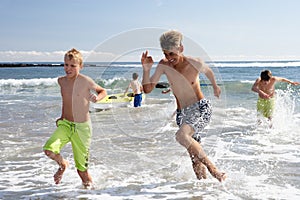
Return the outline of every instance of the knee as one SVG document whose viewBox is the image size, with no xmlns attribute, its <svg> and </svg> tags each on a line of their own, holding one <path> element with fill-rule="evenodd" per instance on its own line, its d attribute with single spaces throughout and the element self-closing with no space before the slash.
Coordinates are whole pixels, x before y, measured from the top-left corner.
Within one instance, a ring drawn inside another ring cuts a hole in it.
<svg viewBox="0 0 300 200">
<path fill-rule="evenodd" d="M 178 131 L 176 134 L 176 141 L 180 144 L 184 146 L 185 146 L 187 142 L 189 139 L 187 134 L 181 131 Z"/>
<path fill-rule="evenodd" d="M 44 150 L 45 155 L 49 157 L 54 153 L 48 150 Z"/>
<path fill-rule="evenodd" d="M 178 131 L 176 134 L 176 141 L 183 146 L 187 148 L 191 145 L 193 139 L 192 136 L 193 133 L 191 129 L 187 124 L 186 126 L 182 126 Z"/>
</svg>

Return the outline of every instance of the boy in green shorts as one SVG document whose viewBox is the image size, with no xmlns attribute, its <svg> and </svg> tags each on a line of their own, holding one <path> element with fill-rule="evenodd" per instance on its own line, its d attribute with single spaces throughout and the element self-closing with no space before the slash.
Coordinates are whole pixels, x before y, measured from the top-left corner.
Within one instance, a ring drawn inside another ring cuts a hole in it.
<svg viewBox="0 0 300 200">
<path fill-rule="evenodd" d="M 57 129 L 48 140 L 44 146 L 43 149 L 46 155 L 53 160 L 57 162 L 59 168 L 53 177 L 56 184 L 59 184 L 65 170 L 69 164 L 60 154 L 60 152 L 64 145 L 71 141 L 75 164 L 79 175 L 84 186 L 87 187 L 92 185 L 92 180 L 91 176 L 88 172 L 88 163 L 90 143 L 91 143 L 92 130 L 89 113 L 89 101 L 95 102 L 102 99 L 106 96 L 106 90 L 97 84 L 90 78 L 79 73 L 83 66 L 83 59 L 81 54 L 77 49 L 72 49 L 66 53 L 64 57 L 64 68 L 66 75 L 57 79 L 61 90 L 62 102 L 62 113 L 60 118 L 56 120 Z M 93 94 L 91 91 L 95 91 L 98 95 Z"/>
<path fill-rule="evenodd" d="M 255 82 L 252 87 L 252 91 L 256 92 L 258 93 L 257 110 L 260 113 L 271 121 L 275 106 L 275 83 L 278 82 L 286 82 L 293 85 L 299 85 L 300 83 L 291 81 L 285 78 L 273 76 L 270 70 L 265 70 L 261 72 L 260 78 L 258 78 Z"/>
</svg>

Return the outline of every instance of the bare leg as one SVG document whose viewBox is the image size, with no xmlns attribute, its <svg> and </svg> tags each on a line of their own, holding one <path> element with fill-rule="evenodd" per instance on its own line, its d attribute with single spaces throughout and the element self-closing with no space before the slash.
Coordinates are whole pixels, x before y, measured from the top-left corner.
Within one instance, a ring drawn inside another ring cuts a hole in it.
<svg viewBox="0 0 300 200">
<path fill-rule="evenodd" d="M 272 128 L 272 126 L 273 128 L 272 117 L 268 117 L 269 124 L 269 128 Z"/>
<path fill-rule="evenodd" d="M 217 179 L 221 182 L 221 181 L 225 180 L 226 176 L 225 173 L 221 173 L 207 157 L 205 153 L 200 144 L 193 139 L 192 136 L 194 132 L 193 128 L 186 124 L 183 124 L 176 134 L 176 140 L 183 146 L 187 149 L 191 157 L 199 161 L 204 165 L 206 166 L 211 175 Z M 199 174 L 200 170 L 196 170 L 198 171 L 195 171 L 196 175 Z M 201 173 L 200 177 L 202 176 L 203 178 L 204 174 L 202 174 Z M 201 167 L 201 165 L 198 166 Z M 199 178 L 198 175 L 197 178 Z"/>
<path fill-rule="evenodd" d="M 81 171 L 77 169 L 77 171 L 79 175 L 82 180 L 82 183 L 85 188 L 87 188 L 91 186 L 92 186 L 92 178 L 88 171 L 89 170 L 83 171 Z"/>
<path fill-rule="evenodd" d="M 57 184 L 59 184 L 66 169 L 69 165 L 68 161 L 64 160 L 60 154 L 56 154 L 48 150 L 46 150 L 44 151 L 47 156 L 53 160 L 56 161 L 59 166 L 58 170 L 57 171 L 54 175 L 54 182 Z"/>
<path fill-rule="evenodd" d="M 206 166 L 201 162 L 199 158 L 194 156 L 195 155 L 190 155 L 191 157 L 193 169 L 197 178 L 200 180 L 202 179 L 206 179 L 207 178 L 206 173 Z"/>
</svg>

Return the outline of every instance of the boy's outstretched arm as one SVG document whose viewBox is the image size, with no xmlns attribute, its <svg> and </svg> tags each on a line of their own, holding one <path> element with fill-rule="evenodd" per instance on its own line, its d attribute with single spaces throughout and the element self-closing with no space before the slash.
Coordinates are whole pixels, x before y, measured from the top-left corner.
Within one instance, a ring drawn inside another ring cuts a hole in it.
<svg viewBox="0 0 300 200">
<path fill-rule="evenodd" d="M 275 77 L 276 81 L 290 83 L 288 84 L 296 85 L 300 85 L 300 83 L 298 82 L 294 82 L 289 80 L 285 78 L 279 77 Z"/>
</svg>

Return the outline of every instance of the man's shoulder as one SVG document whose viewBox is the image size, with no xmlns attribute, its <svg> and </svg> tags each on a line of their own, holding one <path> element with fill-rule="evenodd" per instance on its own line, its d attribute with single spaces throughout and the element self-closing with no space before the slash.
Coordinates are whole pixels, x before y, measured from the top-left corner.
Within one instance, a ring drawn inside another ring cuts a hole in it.
<svg viewBox="0 0 300 200">
<path fill-rule="evenodd" d="M 171 67 L 172 67 L 168 60 L 166 59 L 161 59 L 158 63 L 156 70 L 157 71 L 162 72 L 160 73 L 165 73 L 165 70 Z"/>
<path fill-rule="evenodd" d="M 202 59 L 193 57 L 185 57 L 185 58 L 187 65 L 194 67 L 192 68 L 195 69 L 198 73 L 202 73 L 206 71 L 205 70 L 209 67 Z"/>
<path fill-rule="evenodd" d="M 192 57 L 188 56 L 185 57 L 185 58 L 190 64 L 200 66 L 202 66 L 206 63 L 200 58 Z"/>
</svg>

